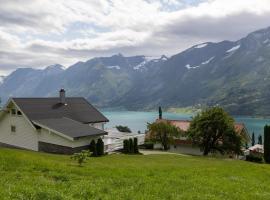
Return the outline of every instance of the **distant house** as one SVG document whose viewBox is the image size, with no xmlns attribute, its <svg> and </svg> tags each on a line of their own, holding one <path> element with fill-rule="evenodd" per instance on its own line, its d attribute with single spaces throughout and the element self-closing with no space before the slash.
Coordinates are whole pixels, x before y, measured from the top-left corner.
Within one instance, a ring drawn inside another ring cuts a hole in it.
<svg viewBox="0 0 270 200">
<path fill-rule="evenodd" d="M 61 88 L 59 97 L 51 98 L 10 98 L 9 100 L 2 110 L 0 116 L 0 145 L 45 152 L 69 154 L 88 148 L 91 140 L 101 138 L 108 133 L 104 129 L 104 124 L 109 121 L 109 120 L 94 107 L 84 98 L 80 97 L 65 97 L 65 90 Z"/>
<path fill-rule="evenodd" d="M 202 151 L 196 145 L 192 143 L 192 141 L 188 139 L 187 135 L 185 135 L 187 132 L 189 128 L 191 121 L 187 120 L 175 120 L 161 119 L 157 119 L 156 122 L 160 122 L 164 121 L 169 123 L 175 126 L 181 130 L 184 134 L 180 137 L 174 139 L 174 145 L 171 145 L 170 150 L 170 151 L 175 152 L 183 153 L 188 154 L 198 155 L 202 155 Z M 244 123 L 235 123 L 234 125 L 236 132 L 242 136 L 247 143 L 250 141 L 250 137 L 248 133 L 248 131 L 245 126 Z M 157 144 L 156 143 L 155 148 L 159 148 L 160 146 L 161 145 Z"/>
<path fill-rule="evenodd" d="M 264 146 L 260 144 L 256 144 L 256 145 L 249 147 L 245 152 L 246 155 L 251 155 L 261 157 L 264 155 Z"/>
</svg>

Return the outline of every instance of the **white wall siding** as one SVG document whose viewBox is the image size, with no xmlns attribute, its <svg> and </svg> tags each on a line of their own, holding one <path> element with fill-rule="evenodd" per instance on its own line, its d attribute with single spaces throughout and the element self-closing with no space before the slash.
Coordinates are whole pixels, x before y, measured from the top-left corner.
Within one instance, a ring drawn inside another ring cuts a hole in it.
<svg viewBox="0 0 270 200">
<path fill-rule="evenodd" d="M 0 142 L 11 145 L 36 151 L 38 150 L 38 141 L 37 134 L 35 130 L 27 120 L 22 116 L 12 115 L 9 113 L 5 113 L 3 117 L 0 121 Z M 16 128 L 16 132 L 11 132 L 11 125 L 14 125 Z"/>
</svg>

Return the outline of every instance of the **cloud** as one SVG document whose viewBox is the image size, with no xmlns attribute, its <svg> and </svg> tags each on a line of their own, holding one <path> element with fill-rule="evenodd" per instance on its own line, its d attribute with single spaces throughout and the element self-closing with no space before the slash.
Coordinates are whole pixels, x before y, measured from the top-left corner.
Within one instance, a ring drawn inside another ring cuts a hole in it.
<svg viewBox="0 0 270 200">
<path fill-rule="evenodd" d="M 92 57 L 109 55 L 121 52 L 125 55 L 145 54 L 151 56 L 164 54 L 171 55 L 200 42 L 226 40 L 236 40 L 255 30 L 269 26 L 270 10 L 270 0 L 264 0 L 163 0 L 95 0 L 91 1 L 85 0 L 10 0 L 8 1 L 0 1 L 0 70 L 7 73 L 21 66 L 43 67 L 54 63 L 58 63 L 68 66 L 79 60 L 86 60 Z"/>
</svg>

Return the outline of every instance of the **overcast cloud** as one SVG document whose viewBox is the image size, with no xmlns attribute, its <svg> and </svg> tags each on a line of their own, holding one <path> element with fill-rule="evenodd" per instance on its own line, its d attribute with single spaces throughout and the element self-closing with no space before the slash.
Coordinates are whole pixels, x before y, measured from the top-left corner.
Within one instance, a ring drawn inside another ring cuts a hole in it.
<svg viewBox="0 0 270 200">
<path fill-rule="evenodd" d="M 139 55 L 156 56 L 164 54 L 170 56 L 198 43 L 209 41 L 236 40 L 255 30 L 270 26 L 270 0 L 131 0 L 24 0 L 0 1 L 0 74 L 6 74 L 19 67 L 28 67 L 41 68 L 56 63 L 68 66 L 80 60 L 83 61 L 96 56 L 105 56 L 120 53 L 127 55 Z"/>
</svg>

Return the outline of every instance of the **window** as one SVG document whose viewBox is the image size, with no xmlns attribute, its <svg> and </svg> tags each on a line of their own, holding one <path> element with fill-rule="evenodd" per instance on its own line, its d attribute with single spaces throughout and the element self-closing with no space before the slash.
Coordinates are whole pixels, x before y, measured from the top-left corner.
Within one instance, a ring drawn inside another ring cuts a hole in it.
<svg viewBox="0 0 270 200">
<path fill-rule="evenodd" d="M 11 113 L 12 115 L 16 115 L 16 109 L 11 109 Z"/>
<path fill-rule="evenodd" d="M 15 133 L 16 131 L 16 126 L 12 125 L 11 126 L 11 132 Z"/>
<path fill-rule="evenodd" d="M 21 111 L 18 110 L 17 113 L 18 116 L 21 116 L 22 115 Z"/>
</svg>

